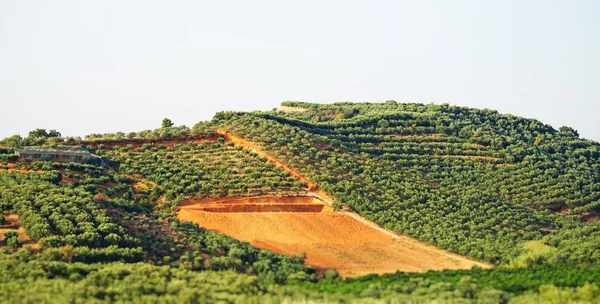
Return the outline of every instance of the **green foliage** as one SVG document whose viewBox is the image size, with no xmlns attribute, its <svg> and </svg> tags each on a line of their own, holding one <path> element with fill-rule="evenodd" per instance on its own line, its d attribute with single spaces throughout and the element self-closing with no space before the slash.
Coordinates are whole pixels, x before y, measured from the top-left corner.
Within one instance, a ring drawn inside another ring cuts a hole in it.
<svg viewBox="0 0 600 304">
<path fill-rule="evenodd" d="M 145 263 L 126 263 L 118 262 L 103 264 L 66 263 L 48 260 L 46 256 L 35 255 L 26 248 L 12 255 L 0 254 L 0 292 L 5 302 L 47 302 L 51 303 L 80 302 L 122 302 L 145 303 L 150 302 L 173 303 L 205 303 L 220 302 L 253 303 L 312 302 L 324 303 L 371 302 L 382 303 L 509 303 L 568 303 L 575 300 L 584 303 L 598 301 L 598 273 L 582 269 L 559 269 L 555 274 L 549 266 L 538 266 L 519 272 L 513 269 L 432 272 L 417 274 L 398 273 L 393 275 L 371 276 L 344 281 L 331 280 L 293 286 L 272 285 L 258 277 L 227 271 L 193 271 L 182 267 L 156 266 Z M 300 272 L 289 277 L 303 277 Z M 587 283 L 582 280 L 585 276 L 591 280 Z"/>
<path fill-rule="evenodd" d="M 61 137 L 61 133 L 55 130 L 46 131 L 46 129 L 42 129 L 38 128 L 29 132 L 29 137 L 36 138 L 59 138 Z"/>
<path fill-rule="evenodd" d="M 162 120 L 161 127 L 162 128 L 169 128 L 173 126 L 174 124 L 169 118 L 165 118 Z"/>
<path fill-rule="evenodd" d="M 7 230 L 4 234 L 6 244 L 9 249 L 16 249 L 22 246 L 22 242 L 19 237 L 16 231 L 12 230 Z"/>
<path fill-rule="evenodd" d="M 548 261 L 550 257 L 556 256 L 557 249 L 554 247 L 548 245 L 541 241 L 530 241 L 521 246 L 528 251 L 522 254 L 513 260 L 510 264 L 511 267 L 523 267 L 532 264 L 539 264 L 543 262 Z"/>
<path fill-rule="evenodd" d="M 18 156 L 14 154 L 0 154 L 0 161 L 11 162 L 15 162 L 18 158 Z"/>
<path fill-rule="evenodd" d="M 73 140 L 81 144 L 87 145 L 91 148 L 96 145 L 99 145 L 103 143 L 125 143 L 124 146 L 128 143 L 137 143 L 142 144 L 156 141 L 157 140 L 170 140 L 181 139 L 202 138 L 212 136 L 216 136 L 214 130 L 208 129 L 206 124 L 198 124 L 192 129 L 185 126 L 179 126 L 163 127 L 152 130 L 145 130 L 137 132 L 130 132 L 126 134 L 122 132 L 99 134 L 89 134 L 85 136 L 85 140 L 77 139 Z"/>
<path fill-rule="evenodd" d="M 1 140 L 0 141 L 0 145 L 3 146 L 14 148 L 18 148 L 23 146 L 23 138 L 19 135 L 13 135 L 13 136 L 5 138 Z"/>
<path fill-rule="evenodd" d="M 334 281 L 338 279 L 339 277 L 338 273 L 337 273 L 336 269 L 332 268 L 333 269 L 329 269 L 324 272 L 324 277 L 326 281 Z"/>
<path fill-rule="evenodd" d="M 60 172 L 56 171 L 52 170 L 54 171 L 44 171 L 41 176 L 40 178 L 45 181 L 52 182 L 50 183 L 58 184 L 62 179 L 62 175 Z"/>
<path fill-rule="evenodd" d="M 55 130 L 50 130 L 48 133 L 48 137 L 52 138 L 57 137 L 61 137 L 61 133 Z"/>
<path fill-rule="evenodd" d="M 33 130 L 29 132 L 29 137 L 47 138 L 49 137 L 49 133 L 45 130 L 47 129 L 42 129 L 38 128 L 38 129 Z"/>
<path fill-rule="evenodd" d="M 39 243 L 43 254 L 47 259 L 59 261 L 92 263 L 120 261 L 132 263 L 143 261 L 197 270 L 219 270 L 232 269 L 245 273 L 257 275 L 263 282 L 283 283 L 291 276 L 296 280 L 300 278 L 311 280 L 316 279 L 314 268 L 303 266 L 303 257 L 295 256 L 290 257 L 255 248 L 250 245 L 211 231 L 205 230 L 190 222 L 180 222 L 174 215 L 146 209 L 148 198 L 138 196 L 132 191 L 131 180 L 118 174 L 110 175 L 103 168 L 82 164 L 33 162 L 32 169 L 43 171 L 41 175 L 36 173 L 27 174 L 0 172 L 0 202 L 3 208 L 16 211 L 28 235 Z M 69 170 L 74 180 L 72 184 L 60 184 L 60 169 Z M 8 246 L 18 247 L 17 242 L 7 237 Z M 156 193 L 150 192 L 150 197 Z"/>
<path fill-rule="evenodd" d="M 301 283 L 302 288 L 325 292 L 335 292 L 358 295 L 363 293 L 375 284 L 382 290 L 400 290 L 412 292 L 416 287 L 415 282 L 423 282 L 417 285 L 424 285 L 429 286 L 441 284 L 449 284 L 457 287 L 461 286 L 465 287 L 471 284 L 475 284 L 481 287 L 487 287 L 511 293 L 518 294 L 528 291 L 534 291 L 545 285 L 550 285 L 562 287 L 576 287 L 583 286 L 587 283 L 592 283 L 600 286 L 600 269 L 596 267 L 589 269 L 585 268 L 558 266 L 545 263 L 521 268 L 502 268 L 488 269 L 474 268 L 470 270 L 456 270 L 430 271 L 426 273 L 407 273 L 399 272 L 395 274 L 388 274 L 380 276 L 374 275 L 348 279 L 341 281 L 322 281 L 315 283 Z"/>
<path fill-rule="evenodd" d="M 547 285 L 541 286 L 537 292 L 531 292 L 515 298 L 510 302 L 515 303 L 545 303 L 549 304 L 558 303 L 596 303 L 600 302 L 600 288 L 596 285 L 587 283 L 583 286 L 574 288 L 568 287 L 561 288 L 551 285 Z"/>
<path fill-rule="evenodd" d="M 131 175 L 140 175 L 160 186 L 160 191 L 166 193 L 165 198 L 170 201 L 183 197 L 203 198 L 207 197 L 261 195 L 275 192 L 279 190 L 288 193 L 294 193 L 293 189 L 296 179 L 284 174 L 283 170 L 270 166 L 254 154 L 246 150 L 239 150 L 226 143 L 220 137 L 221 141 L 213 142 L 207 141 L 200 144 L 193 142 L 171 146 L 158 146 L 146 145 L 136 148 L 103 149 L 99 147 L 95 152 L 102 156 L 120 162 L 120 172 Z"/>
</svg>

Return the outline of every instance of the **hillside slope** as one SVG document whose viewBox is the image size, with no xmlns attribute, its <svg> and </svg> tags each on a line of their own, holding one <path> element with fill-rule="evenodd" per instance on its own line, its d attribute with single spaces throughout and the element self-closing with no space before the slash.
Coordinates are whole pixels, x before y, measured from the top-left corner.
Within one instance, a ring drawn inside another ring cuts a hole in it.
<svg viewBox="0 0 600 304">
<path fill-rule="evenodd" d="M 382 104 L 362 103 L 341 103 L 328 105 L 288 102 L 283 106 L 304 108 L 304 111 L 276 111 L 243 113 L 219 112 L 212 121 L 215 125 L 256 144 L 293 169 L 304 175 L 352 209 L 383 226 L 455 252 L 498 264 L 507 264 L 523 258 L 528 252 L 520 247 L 529 241 L 540 240 L 557 249 L 546 259 L 571 265 L 595 264 L 597 260 L 599 225 L 592 222 L 598 213 L 600 201 L 600 146 L 596 142 L 580 139 L 575 131 L 566 127 L 557 130 L 536 120 L 502 114 L 492 111 L 437 105 L 410 104 L 387 102 Z M 579 237 L 577 242 L 572 242 L 573 236 Z"/>
<path fill-rule="evenodd" d="M 55 137 L 15 136 L 0 140 L 0 226 L 6 234 L 0 240 L 0 302 L 144 302 L 179 303 L 244 302 L 259 303 L 302 302 L 458 302 L 465 303 L 600 302 L 600 144 L 580 138 L 575 130 L 564 126 L 557 130 L 538 121 L 482 110 L 440 105 L 389 102 L 383 103 L 341 103 L 325 105 L 285 101 L 279 110 L 246 113 L 221 111 L 209 122 L 200 122 L 191 129 L 184 126 L 128 133 L 92 134 L 84 139 Z M 366 274 L 371 270 L 389 272 L 388 261 L 420 264 L 426 247 L 436 252 L 446 250 L 497 265 L 491 269 L 469 268 L 472 263 L 451 266 L 462 270 L 447 269 L 449 264 L 438 264 L 433 272 L 377 275 L 341 280 L 336 271 L 305 266 L 305 256 L 290 256 L 270 251 L 210 230 L 231 229 L 242 240 L 261 239 L 265 234 L 247 227 L 264 227 L 278 243 L 253 244 L 291 254 L 278 246 L 291 241 L 286 234 L 308 242 L 320 239 L 305 231 L 313 230 L 313 220 L 299 221 L 290 211 L 312 212 L 325 210 L 326 217 L 337 217 L 336 225 L 319 230 L 343 261 L 346 251 L 360 250 L 384 265 L 379 270 L 366 265 L 356 274 Z M 110 169 L 87 164 L 40 161 L 28 162 L 14 154 L 14 149 L 28 145 L 65 145 L 80 145 L 105 159 Z M 392 231 L 429 243 L 405 249 L 400 242 L 384 252 L 367 244 L 381 240 L 365 232 L 342 217 L 350 210 Z M 327 206 L 304 201 L 316 191 L 336 201 L 331 205 L 346 212 L 334 212 Z M 202 226 L 177 218 L 178 211 L 204 212 Z M 412 257 L 404 260 L 396 254 L 408 250 Z M 351 247 L 351 239 L 358 239 L 366 246 Z M 274 197 L 282 200 L 276 204 L 261 200 Z M 242 206 L 231 199 L 246 202 Z"/>
</svg>

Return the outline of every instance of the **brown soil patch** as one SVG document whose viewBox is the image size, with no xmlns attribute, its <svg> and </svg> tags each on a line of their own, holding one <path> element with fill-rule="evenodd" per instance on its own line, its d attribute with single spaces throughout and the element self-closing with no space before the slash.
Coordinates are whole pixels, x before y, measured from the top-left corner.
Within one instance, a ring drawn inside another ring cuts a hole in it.
<svg viewBox="0 0 600 304">
<path fill-rule="evenodd" d="M 7 212 L 4 212 L 5 220 L 5 224 L 0 226 L 0 248 L 6 248 L 5 238 L 4 234 L 9 230 L 13 230 L 17 232 L 19 238 L 22 242 L 23 247 L 29 245 L 34 249 L 39 249 L 39 244 L 37 244 L 35 240 L 31 239 L 26 233 L 25 229 L 20 225 L 19 217 L 15 214 L 11 214 Z"/>
<path fill-rule="evenodd" d="M 149 189 L 147 185 L 141 182 L 135 182 L 133 185 L 133 189 L 137 191 L 144 190 L 145 190 Z"/>
<path fill-rule="evenodd" d="M 589 223 L 596 222 L 600 221 L 600 212 L 585 212 L 583 213 L 575 215 L 583 222 Z"/>
<path fill-rule="evenodd" d="M 30 170 L 26 170 L 21 167 L 20 167 L 13 163 L 7 163 L 8 168 L 7 172 L 19 172 L 25 174 L 32 172 L 40 174 L 44 173 L 43 172 L 42 170 L 36 170 L 38 171 Z M 3 170 L 3 167 L 0 167 L 0 170 Z"/>
<path fill-rule="evenodd" d="M 255 212 L 257 206 L 277 206 L 291 210 L 311 205 L 315 206 L 324 205 L 322 201 L 313 197 L 269 198 L 237 198 L 229 202 L 225 199 L 182 202 L 178 214 L 179 220 L 189 220 L 198 224 L 202 227 L 248 242 L 258 247 L 287 254 L 297 254 L 306 253 L 306 263 L 320 269 L 336 268 L 343 277 L 352 277 L 374 273 L 392 273 L 398 271 L 421 272 L 429 270 L 454 269 L 468 269 L 475 265 L 483 265 L 421 243 L 410 238 L 396 235 L 389 235 L 356 219 L 344 212 L 334 212 L 326 205 L 321 211 L 299 212 Z M 229 208 L 236 205 L 247 205 L 250 207 L 239 207 Z M 203 210 L 203 208 L 218 208 L 214 210 Z M 284 203 L 289 198 L 289 203 Z"/>
<path fill-rule="evenodd" d="M 560 206 L 552 206 L 555 208 L 549 208 L 549 212 L 550 210 L 553 214 L 566 215 L 571 215 L 576 217 L 583 222 L 589 223 L 592 222 L 596 222 L 600 221 L 600 211 L 591 211 L 576 213 L 575 214 L 571 208 L 559 208 L 563 206 L 562 205 Z"/>
<path fill-rule="evenodd" d="M 66 176 L 66 170 L 62 168 L 57 170 L 62 174 L 62 178 L 60 182 L 60 184 L 72 184 L 82 176 L 81 172 L 80 174 L 76 173 L 79 171 L 71 170 L 72 176 L 71 178 L 67 177 Z"/>
<path fill-rule="evenodd" d="M 297 172 L 289 167 L 280 162 L 265 152 L 259 147 L 253 143 L 238 136 L 234 135 L 227 131 L 220 129 L 216 132 L 222 135 L 228 140 L 232 141 L 234 144 L 256 153 L 260 156 L 266 158 L 271 162 L 275 164 L 275 166 L 280 168 L 289 173 L 293 177 L 305 183 L 310 191 L 313 191 L 317 189 L 317 185 L 315 183 L 311 182 L 302 176 Z"/>
</svg>

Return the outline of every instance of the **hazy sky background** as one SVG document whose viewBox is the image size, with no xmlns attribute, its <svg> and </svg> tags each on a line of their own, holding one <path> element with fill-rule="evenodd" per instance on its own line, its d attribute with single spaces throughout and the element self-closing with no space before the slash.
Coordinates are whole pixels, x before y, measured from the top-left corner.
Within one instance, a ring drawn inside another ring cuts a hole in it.
<svg viewBox="0 0 600 304">
<path fill-rule="evenodd" d="M 491 109 L 537 119 L 557 127 L 568 125 L 578 130 L 583 137 L 600 140 L 600 1 L 526 1 L 145 1 L 0 1 L 0 138 L 15 134 L 25 135 L 33 128 L 57 129 L 65 135 L 80 135 L 121 131 L 127 132 L 158 128 L 163 117 L 169 117 L 178 125 L 192 125 L 201 120 L 207 120 L 220 110 L 270 110 L 286 99 L 328 103 L 338 101 L 383 101 L 388 100 L 445 103 Z"/>
</svg>

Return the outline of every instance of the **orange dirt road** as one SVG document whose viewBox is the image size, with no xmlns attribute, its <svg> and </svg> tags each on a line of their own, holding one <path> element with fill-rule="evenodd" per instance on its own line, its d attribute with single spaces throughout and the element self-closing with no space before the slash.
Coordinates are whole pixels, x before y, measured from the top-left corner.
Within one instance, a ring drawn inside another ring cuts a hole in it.
<svg viewBox="0 0 600 304">
<path fill-rule="evenodd" d="M 312 191 L 317 190 L 317 185 L 314 183 L 308 180 L 294 170 L 282 163 L 265 152 L 259 147 L 253 143 L 240 137 L 235 135 L 228 131 L 219 129 L 217 133 L 223 136 L 228 140 L 232 141 L 235 145 L 240 146 L 246 149 L 256 153 L 260 156 L 267 159 L 278 167 L 289 173 L 293 177 L 305 183 L 308 189 Z"/>
<path fill-rule="evenodd" d="M 391 237 L 341 212 L 332 212 L 329 207 L 320 212 L 272 212 L 236 212 L 242 207 L 234 208 L 234 212 L 218 212 L 202 210 L 203 206 L 214 207 L 214 201 L 207 204 L 189 202 L 180 207 L 178 217 L 182 220 L 190 220 L 207 229 L 219 232 L 249 243 L 255 246 L 287 254 L 297 254 L 306 253 L 306 263 L 319 269 L 336 268 L 342 277 L 352 277 L 374 273 L 392 273 L 397 271 L 418 272 L 446 269 L 468 269 L 476 265 L 486 267 L 484 265 L 419 242 L 407 237 Z M 317 205 L 319 200 L 308 197 L 305 202 Z M 288 205 L 303 206 L 299 201 Z M 273 204 L 281 204 L 275 197 Z M 258 210 L 253 206 L 250 210 Z M 294 210 L 291 206 L 287 210 Z M 261 202 L 265 202 L 264 197 Z"/>
</svg>

